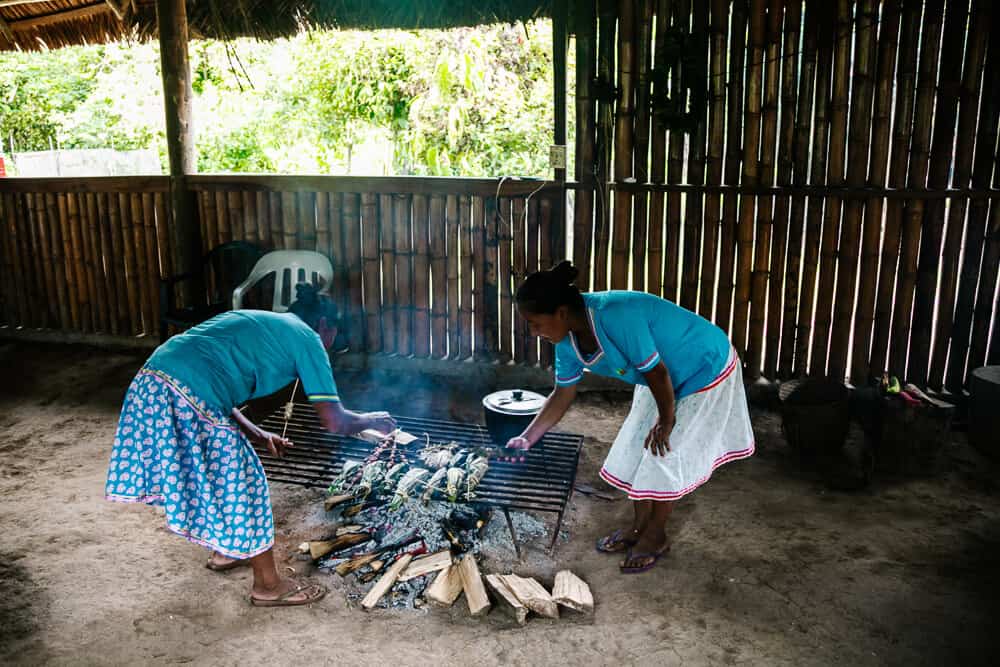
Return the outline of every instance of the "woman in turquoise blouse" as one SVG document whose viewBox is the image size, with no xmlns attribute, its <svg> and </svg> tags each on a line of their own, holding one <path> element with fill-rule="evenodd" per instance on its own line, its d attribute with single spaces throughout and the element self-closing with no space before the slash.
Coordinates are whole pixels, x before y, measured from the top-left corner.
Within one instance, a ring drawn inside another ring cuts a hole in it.
<svg viewBox="0 0 1000 667">
<path fill-rule="evenodd" d="M 289 313 L 243 310 L 221 314 L 167 341 L 153 353 L 131 384 L 123 406 L 109 466 L 105 497 L 118 502 L 140 502 L 163 507 L 168 529 L 213 551 L 207 567 L 219 571 L 249 563 L 254 574 L 250 600 L 256 606 L 291 606 L 321 600 L 327 589 L 314 584 L 303 584 L 279 576 L 273 559 L 274 528 L 267 479 L 251 443 L 264 446 L 279 458 L 292 443 L 251 423 L 237 407 L 251 399 L 271 394 L 298 378 L 327 431 L 352 435 L 370 427 L 387 433 L 396 425 L 386 412 L 356 413 L 345 409 L 340 402 L 327 353 L 337 335 L 337 308 L 329 297 L 319 295 L 312 285 L 300 284 Z"/>
<path fill-rule="evenodd" d="M 714 469 L 725 463 L 752 455 L 755 446 L 738 358 L 724 332 L 700 316 L 652 294 L 623 291 L 581 293 L 573 283 L 578 271 L 565 260 L 553 269 L 530 274 L 516 293 L 517 308 L 533 333 L 555 344 L 555 388 L 542 410 L 523 433 L 509 442 L 507 447 L 527 450 L 560 421 L 576 396 L 576 385 L 586 372 L 618 378 L 635 386 L 632 407 L 599 473 L 603 479 L 633 499 L 634 518 L 626 528 L 616 530 L 597 541 L 598 551 L 626 553 L 620 569 L 628 574 L 646 571 L 668 550 L 665 528 L 676 501 L 708 480 Z"/>
</svg>

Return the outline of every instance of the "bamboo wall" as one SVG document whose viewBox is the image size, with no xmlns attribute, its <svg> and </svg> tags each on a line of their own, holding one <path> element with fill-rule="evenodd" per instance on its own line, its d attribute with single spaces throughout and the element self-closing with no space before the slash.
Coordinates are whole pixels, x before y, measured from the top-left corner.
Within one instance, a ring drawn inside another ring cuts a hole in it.
<svg viewBox="0 0 1000 667">
<path fill-rule="evenodd" d="M 531 338 L 513 310 L 512 288 L 520 276 L 570 255 L 581 269 L 583 289 L 637 289 L 660 294 L 713 320 L 729 332 L 753 379 L 825 374 L 861 383 L 886 371 L 929 388 L 961 389 L 970 368 L 1000 361 L 997 288 L 1000 263 L 1000 199 L 996 185 L 1000 110 L 1000 25 L 989 0 L 794 2 L 790 0 L 624 0 L 580 3 L 575 14 L 577 134 L 573 216 L 569 225 L 556 218 L 564 184 L 487 179 L 248 176 L 189 176 L 182 180 L 195 196 L 204 249 L 240 238 L 271 248 L 313 248 L 330 256 L 336 272 L 333 289 L 348 315 L 353 349 L 430 358 L 551 364 L 552 348 Z M 156 335 L 157 280 L 172 273 L 167 177 L 0 180 L 0 325 L 128 335 Z M 705 97 L 682 131 L 671 99 Z"/>
<path fill-rule="evenodd" d="M 637 289 L 657 293 L 709 318 L 728 331 L 752 377 L 785 378 L 808 373 L 844 377 L 860 384 L 886 370 L 924 387 L 961 389 L 968 371 L 987 362 L 1000 363 L 997 329 L 997 269 L 1000 262 L 1000 201 L 996 187 L 997 128 L 1000 117 L 1000 25 L 990 0 L 909 1 L 675 0 L 584 1 L 577 15 L 577 179 L 588 188 L 576 197 L 573 254 L 591 289 Z M 686 132 L 661 111 L 669 100 L 702 92 L 706 103 L 689 105 L 696 125 Z"/>
</svg>

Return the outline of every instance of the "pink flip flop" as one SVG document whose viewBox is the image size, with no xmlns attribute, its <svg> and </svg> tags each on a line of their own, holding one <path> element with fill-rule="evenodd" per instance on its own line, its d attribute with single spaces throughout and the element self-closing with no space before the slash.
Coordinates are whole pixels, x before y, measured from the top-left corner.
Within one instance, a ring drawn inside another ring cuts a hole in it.
<svg viewBox="0 0 1000 667">
<path fill-rule="evenodd" d="M 657 552 L 643 553 L 633 553 L 631 547 L 626 553 L 626 557 L 625 562 L 635 559 L 639 559 L 652 558 L 652 561 L 640 567 L 630 567 L 620 566 L 621 572 L 627 574 L 636 574 L 646 572 L 655 566 L 660 558 L 670 551 L 670 545 L 666 545 Z"/>
</svg>

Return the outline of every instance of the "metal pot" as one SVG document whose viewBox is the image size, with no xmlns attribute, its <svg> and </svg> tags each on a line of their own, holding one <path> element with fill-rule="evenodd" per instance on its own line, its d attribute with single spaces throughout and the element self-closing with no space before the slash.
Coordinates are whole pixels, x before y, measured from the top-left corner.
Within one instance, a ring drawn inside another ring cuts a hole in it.
<svg viewBox="0 0 1000 667">
<path fill-rule="evenodd" d="M 539 412 L 544 404 L 546 397 L 532 391 L 519 390 L 505 390 L 492 393 L 482 399 L 486 427 L 494 443 L 500 447 L 505 447 L 509 439 L 520 435 Z"/>
</svg>

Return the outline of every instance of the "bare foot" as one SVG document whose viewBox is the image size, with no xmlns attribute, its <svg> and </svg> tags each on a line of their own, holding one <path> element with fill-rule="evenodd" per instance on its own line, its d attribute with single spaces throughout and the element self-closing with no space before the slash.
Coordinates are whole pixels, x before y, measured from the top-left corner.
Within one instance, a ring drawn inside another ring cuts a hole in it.
<svg viewBox="0 0 1000 667">
<path fill-rule="evenodd" d="M 250 599 L 252 604 L 256 606 L 295 606 L 313 603 L 323 598 L 327 592 L 326 588 L 320 585 L 291 579 L 282 578 L 276 587 L 270 588 L 259 587 L 255 585 L 252 589 Z"/>
</svg>

